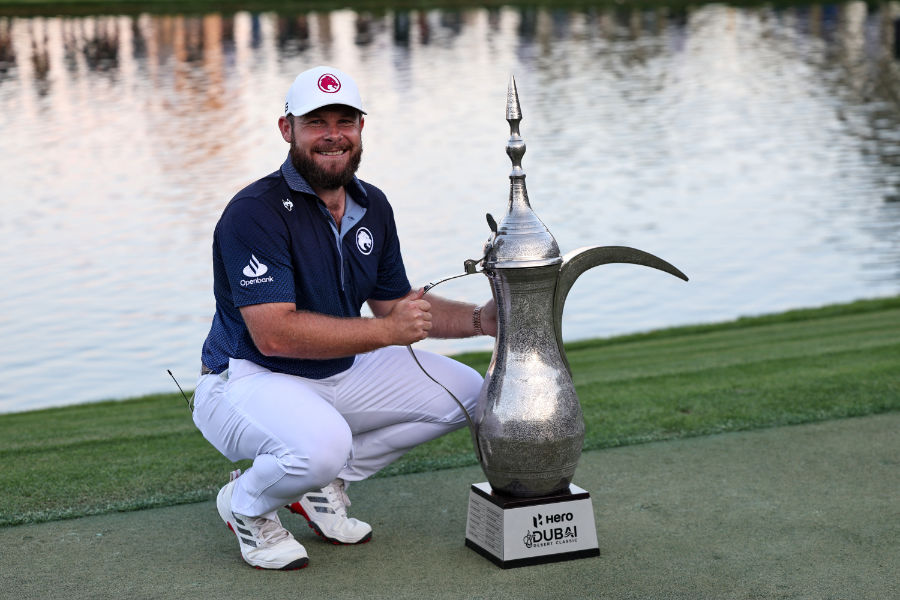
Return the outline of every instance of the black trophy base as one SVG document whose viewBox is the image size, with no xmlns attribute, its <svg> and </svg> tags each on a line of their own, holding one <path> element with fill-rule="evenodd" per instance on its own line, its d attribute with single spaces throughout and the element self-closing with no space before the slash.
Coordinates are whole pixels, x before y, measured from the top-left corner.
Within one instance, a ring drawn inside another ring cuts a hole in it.
<svg viewBox="0 0 900 600">
<path fill-rule="evenodd" d="M 599 549 L 591 499 L 589 493 L 571 483 L 567 491 L 547 496 L 524 498 L 510 497 L 494 493 L 488 482 L 471 485 L 466 530 L 466 545 L 503 569 L 599 556 Z"/>
</svg>

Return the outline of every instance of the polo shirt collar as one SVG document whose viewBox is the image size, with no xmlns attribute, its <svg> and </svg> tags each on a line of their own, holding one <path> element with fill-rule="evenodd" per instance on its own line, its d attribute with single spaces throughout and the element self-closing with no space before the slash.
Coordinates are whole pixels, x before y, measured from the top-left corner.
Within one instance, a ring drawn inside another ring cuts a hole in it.
<svg viewBox="0 0 900 600">
<path fill-rule="evenodd" d="M 281 166 L 281 173 L 291 190 L 298 192 L 309 194 L 316 196 L 315 192 L 301 174 L 297 171 L 289 155 Z M 358 178 L 354 175 L 351 183 L 345 186 L 346 191 L 352 196 L 355 201 L 363 207 L 368 207 L 367 193 Z"/>
</svg>

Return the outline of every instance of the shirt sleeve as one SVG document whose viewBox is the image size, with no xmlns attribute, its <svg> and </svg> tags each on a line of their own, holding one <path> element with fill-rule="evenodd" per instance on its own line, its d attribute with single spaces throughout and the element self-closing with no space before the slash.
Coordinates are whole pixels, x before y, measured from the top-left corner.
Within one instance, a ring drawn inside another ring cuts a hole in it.
<svg viewBox="0 0 900 600">
<path fill-rule="evenodd" d="M 385 224 L 385 245 L 379 265 L 376 285 L 371 295 L 372 300 L 393 300 L 406 295 L 410 291 L 411 286 L 406 273 L 402 257 L 398 235 L 392 209 L 389 204 L 385 203 L 387 214 Z"/>
<path fill-rule="evenodd" d="M 261 202 L 254 198 L 240 198 L 232 202 L 226 209 L 217 227 L 216 234 L 228 282 L 230 286 L 235 307 L 274 302 L 295 302 L 296 297 L 290 247 L 290 239 L 286 223 Z"/>
</svg>

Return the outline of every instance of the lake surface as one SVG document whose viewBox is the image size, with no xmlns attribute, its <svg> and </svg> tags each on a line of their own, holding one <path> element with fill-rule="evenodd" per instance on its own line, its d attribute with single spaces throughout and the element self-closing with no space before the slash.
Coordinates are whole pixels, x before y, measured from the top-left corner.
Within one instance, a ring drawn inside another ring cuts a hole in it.
<svg viewBox="0 0 900 600">
<path fill-rule="evenodd" d="M 463 259 L 477 257 L 489 232 L 483 214 L 503 215 L 508 195 L 506 88 L 510 74 L 516 77 L 524 118 L 521 129 L 528 148 L 523 161 L 531 204 L 565 251 L 593 244 L 634 246 L 667 259 L 691 277 L 689 284 L 653 270 L 627 265 L 606 266 L 585 273 L 570 293 L 562 326 L 568 341 L 900 293 L 900 62 L 897 57 L 897 2 L 878 9 L 854 2 L 778 9 L 700 5 L 687 10 L 586 8 L 581 10 L 491 9 L 280 14 L 0 17 L 0 260 L 5 280 L 0 298 L 1 413 L 176 390 L 165 369 L 193 388 L 212 311 L 211 234 L 221 210 L 238 188 L 276 169 L 288 151 L 275 128 L 286 90 L 298 72 L 320 63 L 354 74 L 368 110 L 361 176 L 385 190 L 394 205 L 409 277 L 415 285 L 462 272 Z M 490 291 L 482 274 L 442 284 L 435 292 L 470 301 L 485 300 Z M 446 353 L 492 347 L 489 338 L 458 341 L 425 340 L 420 346 Z"/>
</svg>

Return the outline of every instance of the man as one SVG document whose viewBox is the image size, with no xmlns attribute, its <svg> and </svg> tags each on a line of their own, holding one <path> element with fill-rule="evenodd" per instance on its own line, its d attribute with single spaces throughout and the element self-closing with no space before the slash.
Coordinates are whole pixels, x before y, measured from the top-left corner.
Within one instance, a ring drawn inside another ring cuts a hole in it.
<svg viewBox="0 0 900 600">
<path fill-rule="evenodd" d="M 496 308 L 492 300 L 480 308 L 411 290 L 402 261 L 392 210 L 383 192 L 355 177 L 362 153 L 361 135 L 365 114 L 357 86 L 347 74 L 330 67 L 318 67 L 299 74 L 287 93 L 284 115 L 277 121 L 282 137 L 291 147 L 282 168 L 241 190 L 226 207 L 215 229 L 213 247 L 215 315 L 202 352 L 203 371 L 195 392 L 194 421 L 205 437 L 230 460 L 253 459 L 252 466 L 221 489 L 216 500 L 219 514 L 238 539 L 244 561 L 261 569 L 295 569 L 307 566 L 307 552 L 282 525 L 276 512 L 282 505 L 305 517 L 317 534 L 336 544 L 368 542 L 373 531 L 369 525 L 347 515 L 346 483 L 367 478 L 415 446 L 463 426 L 465 417 L 453 398 L 419 369 L 405 346 L 428 337 L 463 337 L 496 333 Z M 475 371 L 446 357 L 417 350 L 419 362 L 472 412 L 483 379 Z M 368 303 L 374 317 L 361 317 L 362 303 Z"/>
</svg>

